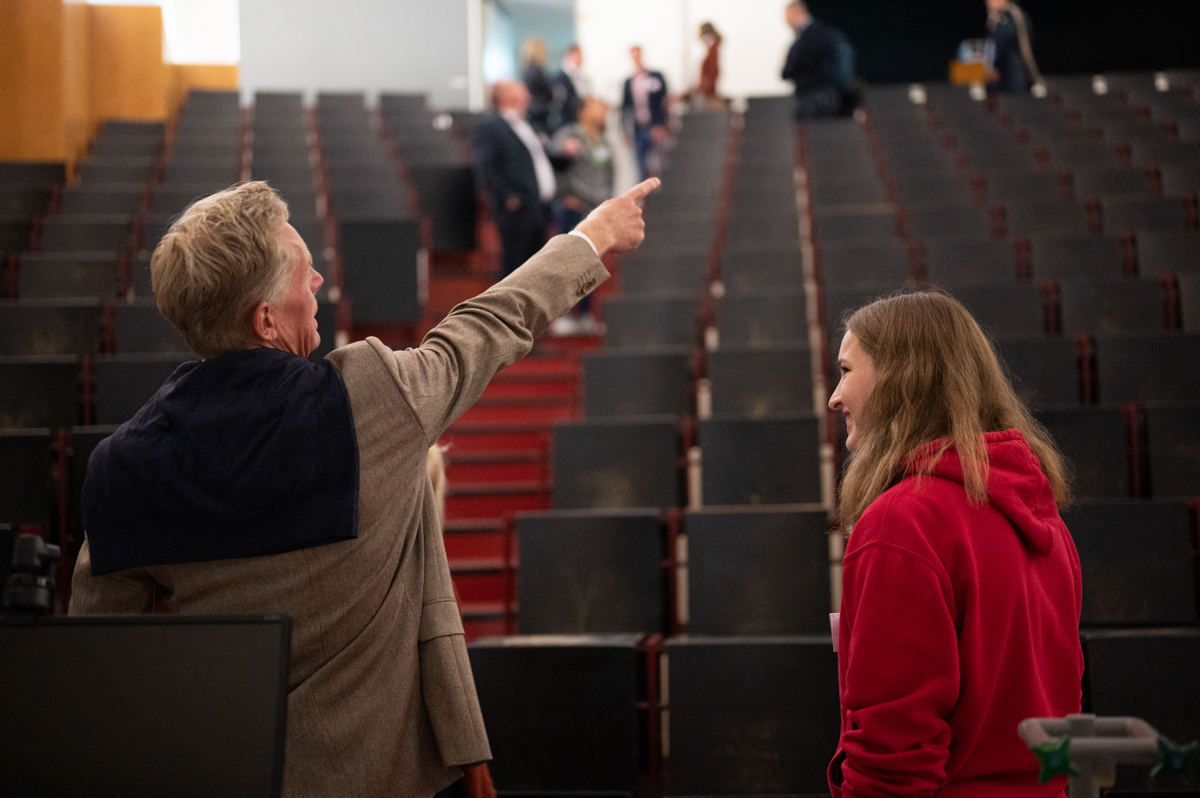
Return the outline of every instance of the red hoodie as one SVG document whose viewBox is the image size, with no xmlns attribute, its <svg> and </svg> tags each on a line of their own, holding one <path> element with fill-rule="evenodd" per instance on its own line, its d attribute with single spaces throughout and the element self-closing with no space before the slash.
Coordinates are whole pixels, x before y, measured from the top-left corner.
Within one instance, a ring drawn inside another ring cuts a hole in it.
<svg viewBox="0 0 1200 798">
<path fill-rule="evenodd" d="M 914 476 L 921 466 L 920 449 L 908 476 L 873 501 L 854 528 L 845 553 L 838 649 L 842 717 L 840 745 L 828 771 L 833 798 L 856 796 L 1058 796 L 1065 789 L 1065 776 L 1039 786 L 1037 761 L 1017 735 L 1017 724 L 1025 718 L 1062 716 L 1080 710 L 1083 659 L 1078 633 L 1081 602 L 1081 571 L 1074 543 L 1059 515 L 1052 489 L 1020 432 L 1013 430 L 985 435 L 989 461 L 986 504 L 969 504 L 957 452 L 948 450 L 927 477 Z"/>
</svg>

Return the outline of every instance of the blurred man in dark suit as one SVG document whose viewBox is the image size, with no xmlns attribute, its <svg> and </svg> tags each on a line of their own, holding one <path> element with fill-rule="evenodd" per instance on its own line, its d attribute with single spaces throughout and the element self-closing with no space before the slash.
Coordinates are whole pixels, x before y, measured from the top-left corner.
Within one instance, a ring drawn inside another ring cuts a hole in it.
<svg viewBox="0 0 1200 798">
<path fill-rule="evenodd" d="M 640 46 L 635 46 L 629 51 L 635 66 L 635 74 L 624 82 L 622 112 L 627 128 L 632 120 L 632 140 L 639 170 L 640 179 L 644 180 L 659 169 L 658 151 L 669 135 L 667 124 L 667 109 L 668 91 L 665 78 L 661 72 L 648 70 L 643 63 L 643 54 Z"/>
<path fill-rule="evenodd" d="M 796 119 L 805 119 L 834 116 L 840 113 L 842 108 L 842 93 L 832 69 L 837 57 L 835 40 L 828 26 L 813 18 L 805 2 L 793 2 L 785 8 L 786 23 L 796 32 L 796 38 L 789 51 L 782 73 L 783 79 L 793 81 L 795 88 L 794 115 Z"/>
<path fill-rule="evenodd" d="M 496 113 L 478 124 L 474 136 L 476 183 L 484 189 L 489 201 L 493 220 L 499 231 L 503 249 L 500 279 L 508 275 L 545 245 L 550 217 L 550 204 L 556 192 L 554 168 L 537 134 L 525 118 L 531 97 L 524 84 L 517 81 L 501 80 L 493 87 L 493 102 Z"/>
</svg>

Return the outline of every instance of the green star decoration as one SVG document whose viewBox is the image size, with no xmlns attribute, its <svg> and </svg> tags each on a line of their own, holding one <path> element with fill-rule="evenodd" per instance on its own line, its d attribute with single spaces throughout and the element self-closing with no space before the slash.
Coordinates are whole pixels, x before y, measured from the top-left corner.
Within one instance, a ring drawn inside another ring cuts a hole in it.
<svg viewBox="0 0 1200 798">
<path fill-rule="evenodd" d="M 1160 735 L 1158 739 L 1158 762 L 1151 771 L 1151 776 L 1156 779 L 1161 775 L 1174 774 L 1189 785 L 1194 784 L 1192 774 L 1198 751 L 1200 751 L 1200 742 L 1194 741 L 1189 744 L 1177 745 L 1167 738 Z"/>
<path fill-rule="evenodd" d="M 1070 736 L 1064 736 L 1035 746 L 1031 746 L 1031 750 L 1040 762 L 1041 768 L 1038 779 L 1039 784 L 1045 784 L 1057 776 L 1068 775 L 1077 775 L 1079 771 L 1070 759 L 1069 752 Z"/>
</svg>

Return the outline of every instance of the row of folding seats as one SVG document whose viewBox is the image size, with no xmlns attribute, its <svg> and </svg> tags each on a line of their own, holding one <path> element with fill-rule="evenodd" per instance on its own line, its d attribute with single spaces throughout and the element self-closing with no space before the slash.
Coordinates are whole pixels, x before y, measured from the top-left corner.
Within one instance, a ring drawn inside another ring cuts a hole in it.
<svg viewBox="0 0 1200 798">
<path fill-rule="evenodd" d="M 319 93 L 315 110 L 323 180 L 328 200 L 328 213 L 336 233 L 342 286 L 356 324 L 412 324 L 420 318 L 424 300 L 422 296 L 421 248 L 429 242 L 422 240 L 412 187 L 402 175 L 399 162 L 383 133 L 367 109 L 363 93 Z"/>
<path fill-rule="evenodd" d="M 521 565 L 518 582 L 522 634 L 670 633 L 680 629 L 699 636 L 827 635 L 830 582 L 827 514 L 810 506 L 777 505 L 761 507 L 731 507 L 678 512 L 619 509 L 557 511 L 525 514 L 516 519 Z M 1199 584 L 1191 559 L 1196 508 L 1184 497 L 1148 501 L 1091 497 L 1063 512 L 1079 553 L 1083 576 L 1082 628 L 1198 625 Z M 682 596 L 672 587 L 673 579 L 686 579 L 688 589 Z M 1085 431 L 1078 427 L 1066 437 L 1075 444 Z M 1053 434 L 1063 429 L 1043 415 Z M 1110 464 L 1123 471 L 1124 462 Z"/>
<path fill-rule="evenodd" d="M 10 256 L 32 248 L 36 244 L 35 229 L 39 232 L 41 218 L 61 203 L 62 188 L 66 178 L 65 164 L 53 162 L 0 162 L 0 262 L 7 262 Z"/>
<path fill-rule="evenodd" d="M 477 197 L 467 144 L 450 114 L 434 114 L 428 109 L 426 95 L 383 93 L 379 98 L 382 121 L 412 184 L 419 213 L 430 220 L 432 227 L 432 249 L 441 252 L 464 252 L 476 249 Z"/>
<path fill-rule="evenodd" d="M 489 768 L 496 787 L 529 794 L 635 794 L 642 783 L 664 779 L 668 795 L 827 795 L 826 769 L 837 748 L 839 724 L 837 657 L 827 637 L 795 636 L 733 637 L 675 637 L 662 643 L 655 637 L 610 634 L 533 636 L 477 641 L 468 649 L 495 759 Z M 1081 635 L 1086 666 L 1082 695 L 1085 707 L 1102 716 L 1141 716 L 1168 739 L 1192 739 L 1200 705 L 1193 678 L 1200 666 L 1200 629 L 1089 630 Z M 1124 786 L 1149 783 L 1149 764 L 1120 774 Z"/>
</svg>

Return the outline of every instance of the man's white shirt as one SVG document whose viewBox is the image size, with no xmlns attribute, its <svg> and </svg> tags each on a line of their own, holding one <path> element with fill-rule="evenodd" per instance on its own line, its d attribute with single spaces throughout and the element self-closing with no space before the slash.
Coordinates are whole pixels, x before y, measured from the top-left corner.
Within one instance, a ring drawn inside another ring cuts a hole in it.
<svg viewBox="0 0 1200 798">
<path fill-rule="evenodd" d="M 509 125 L 528 150 L 532 158 L 537 180 L 539 197 L 544 202 L 549 202 L 554 198 L 557 188 L 553 167 L 537 135 L 527 121 L 510 109 L 500 110 L 500 115 Z"/>
</svg>

